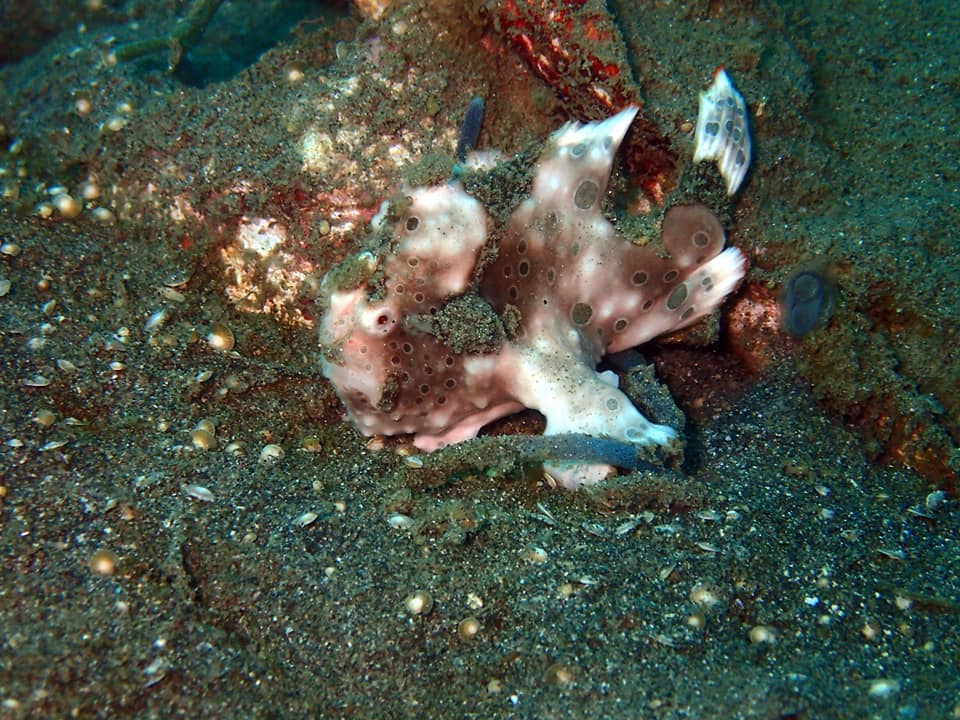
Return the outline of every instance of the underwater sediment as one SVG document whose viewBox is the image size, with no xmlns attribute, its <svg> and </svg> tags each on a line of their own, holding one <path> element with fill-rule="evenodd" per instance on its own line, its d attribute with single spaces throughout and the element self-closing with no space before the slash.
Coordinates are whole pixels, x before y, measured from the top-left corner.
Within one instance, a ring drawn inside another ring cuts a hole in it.
<svg viewBox="0 0 960 720">
<path fill-rule="evenodd" d="M 954 493 L 958 416 L 956 205 L 956 49 L 945 31 L 958 21 L 952 5 L 859 5 L 702 3 L 684 6 L 594 1 L 397 2 L 338 6 L 326 17 L 292 3 L 222 3 L 190 46 L 117 61 L 118 46 L 176 34 L 179 4 L 83 4 L 66 11 L 40 2 L 4 23 L 0 76 L 0 284 L 3 453 L 0 510 L 4 569 L 0 618 L 6 631 L 0 702 L 10 717 L 319 714 L 329 717 L 623 715 L 670 717 L 945 717 L 956 707 L 957 520 Z M 533 412 L 504 418 L 476 440 L 425 456 L 405 438 L 359 437 L 319 367 L 317 293 L 333 265 L 365 248 L 384 199 L 401 209 L 408 189 L 449 181 L 464 114 L 475 96 L 485 100 L 476 149 L 503 153 L 494 171 L 468 170 L 459 180 L 503 224 L 519 203 L 546 140 L 563 122 L 599 120 L 639 102 L 602 201 L 603 216 L 627 239 L 658 237 L 665 212 L 681 200 L 710 206 L 751 264 L 745 283 L 714 318 L 603 365 L 646 416 L 681 429 L 687 445 L 680 466 L 638 464 L 586 491 L 558 494 L 538 468 L 548 450 L 525 438 L 544 429 Z M 691 163 L 699 94 L 722 63 L 748 102 L 754 155 L 746 185 L 732 201 L 711 163 Z M 829 311 L 790 335 L 781 313 L 810 310 L 809 300 L 780 301 L 781 288 L 809 267 L 834 295 Z"/>
</svg>

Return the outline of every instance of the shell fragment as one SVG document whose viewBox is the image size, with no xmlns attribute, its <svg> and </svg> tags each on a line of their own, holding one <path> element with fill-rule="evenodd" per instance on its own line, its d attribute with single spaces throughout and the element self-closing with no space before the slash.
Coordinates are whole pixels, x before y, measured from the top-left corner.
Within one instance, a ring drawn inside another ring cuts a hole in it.
<svg viewBox="0 0 960 720">
<path fill-rule="evenodd" d="M 714 81 L 708 89 L 700 94 L 699 111 L 695 134 L 694 162 L 715 159 L 719 171 L 726 183 L 728 195 L 733 195 L 739 188 L 749 168 L 751 155 L 751 143 L 747 118 L 747 108 L 743 97 L 733 85 L 722 66 L 714 73 Z"/>
</svg>

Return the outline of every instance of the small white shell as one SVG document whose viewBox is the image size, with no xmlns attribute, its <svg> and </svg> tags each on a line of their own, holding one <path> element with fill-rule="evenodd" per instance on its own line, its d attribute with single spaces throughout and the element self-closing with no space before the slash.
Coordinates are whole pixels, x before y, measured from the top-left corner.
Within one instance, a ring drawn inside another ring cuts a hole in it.
<svg viewBox="0 0 960 720">
<path fill-rule="evenodd" d="M 542 503 L 538 501 L 537 506 L 539 513 L 528 513 L 529 517 L 537 520 L 549 526 L 558 526 L 559 524 L 556 518 L 550 510 Z"/>
<path fill-rule="evenodd" d="M 927 509 L 934 511 L 940 510 L 947 500 L 947 494 L 941 490 L 930 492 L 926 497 L 925 502 Z"/>
<path fill-rule="evenodd" d="M 221 352 L 227 352 L 233 349 L 235 342 L 235 336 L 231 329 L 226 325 L 222 323 L 216 323 L 211 329 L 206 338 L 208 344 L 211 349 Z"/>
<path fill-rule="evenodd" d="M 412 616 L 426 615 L 430 613 L 434 606 L 434 602 L 430 593 L 421 590 L 410 594 L 404 601 L 406 612 Z"/>
<path fill-rule="evenodd" d="M 145 322 L 144 329 L 147 334 L 152 334 L 161 329 L 165 324 L 168 318 L 168 313 L 166 309 L 161 309 L 151 314 Z"/>
<path fill-rule="evenodd" d="M 318 518 L 318 514 L 309 510 L 297 517 L 294 521 L 294 525 L 298 527 L 305 527 L 313 523 Z"/>
<path fill-rule="evenodd" d="M 756 644 L 775 644 L 777 640 L 777 635 L 776 631 L 773 627 L 765 625 L 756 625 L 749 630 L 748 637 L 751 643 Z"/>
<path fill-rule="evenodd" d="M 400 513 L 393 513 L 387 517 L 387 521 L 391 528 L 399 530 L 406 530 L 411 528 L 414 524 L 413 518 Z"/>
<path fill-rule="evenodd" d="M 80 195 L 84 201 L 95 200 L 101 197 L 101 193 L 99 186 L 95 183 L 90 181 L 86 181 L 80 185 Z"/>
<path fill-rule="evenodd" d="M 546 550 L 538 546 L 532 545 L 528 545 L 520 553 L 523 559 L 532 564 L 542 564 L 548 561 L 549 556 Z"/>
<path fill-rule="evenodd" d="M 276 444 L 266 444 L 261 450 L 259 454 L 259 462 L 273 462 L 282 459 L 286 453 L 281 446 Z"/>
<path fill-rule="evenodd" d="M 197 427 L 190 432 L 191 442 L 193 447 L 199 450 L 209 451 L 217 448 L 217 441 L 214 433 L 205 428 Z"/>
<path fill-rule="evenodd" d="M 45 428 L 49 427 L 55 423 L 57 419 L 56 413 L 48 408 L 40 409 L 33 417 L 32 420 L 41 427 Z"/>
<path fill-rule="evenodd" d="M 225 448 L 225 452 L 231 455 L 236 456 L 240 456 L 246 453 L 246 445 L 241 441 L 231 441 Z"/>
<path fill-rule="evenodd" d="M 53 205 L 63 218 L 68 219 L 76 218 L 81 213 L 83 206 L 81 202 L 65 192 L 56 195 L 52 201 Z"/>
<path fill-rule="evenodd" d="M 49 441 L 39 448 L 39 451 L 42 452 L 58 449 L 68 444 L 69 441 L 65 440 L 56 440 L 54 441 Z"/>
<path fill-rule="evenodd" d="M 886 557 L 894 560 L 903 561 L 907 560 L 907 555 L 905 551 L 899 548 L 877 548 L 877 552 L 885 556 Z"/>
<path fill-rule="evenodd" d="M 615 528 L 614 533 L 617 536 L 622 536 L 631 532 L 637 528 L 644 521 L 639 518 L 634 518 L 621 523 Z"/>
<path fill-rule="evenodd" d="M 195 484 L 186 484 L 183 489 L 189 497 L 202 502 L 213 502 L 215 498 L 214 494 L 207 488 L 203 486 Z"/>
<path fill-rule="evenodd" d="M 587 521 L 581 524 L 581 529 L 587 533 L 596 537 L 604 537 L 608 534 L 606 528 L 600 523 Z"/>
<path fill-rule="evenodd" d="M 209 418 L 205 418 L 198 421 L 194 427 L 194 430 L 204 430 L 212 434 L 216 434 L 216 423 L 213 419 Z"/>
<path fill-rule="evenodd" d="M 115 221 L 115 217 L 112 211 L 103 207 L 96 207 L 91 211 L 91 215 L 95 221 L 105 224 L 111 224 Z"/>
<path fill-rule="evenodd" d="M 871 681 L 868 691 L 869 696 L 875 698 L 886 698 L 899 692 L 901 688 L 900 682 L 895 679 L 884 679 L 875 679 Z"/>
<path fill-rule="evenodd" d="M 173 288 L 166 286 L 162 286 L 158 288 L 158 293 L 164 298 L 171 301 L 179 303 L 184 302 L 186 298 L 184 294 Z"/>
<path fill-rule="evenodd" d="M 184 286 L 189 282 L 192 274 L 189 270 L 176 270 L 166 276 L 166 278 L 162 281 L 165 286 L 173 288 Z"/>
</svg>

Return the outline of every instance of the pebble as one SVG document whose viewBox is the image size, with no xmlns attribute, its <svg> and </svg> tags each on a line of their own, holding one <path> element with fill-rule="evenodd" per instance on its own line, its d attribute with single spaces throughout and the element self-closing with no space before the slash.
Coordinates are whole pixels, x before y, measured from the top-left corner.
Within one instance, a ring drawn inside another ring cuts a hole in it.
<svg viewBox="0 0 960 720">
<path fill-rule="evenodd" d="M 408 595 L 404 602 L 404 606 L 408 614 L 412 616 L 417 616 L 429 614 L 433 607 L 433 600 L 430 594 L 425 591 L 417 591 Z"/>
<path fill-rule="evenodd" d="M 91 555 L 88 564 L 91 571 L 97 575 L 106 576 L 111 576 L 116 572 L 117 558 L 113 552 L 107 549 L 99 549 Z"/>
</svg>

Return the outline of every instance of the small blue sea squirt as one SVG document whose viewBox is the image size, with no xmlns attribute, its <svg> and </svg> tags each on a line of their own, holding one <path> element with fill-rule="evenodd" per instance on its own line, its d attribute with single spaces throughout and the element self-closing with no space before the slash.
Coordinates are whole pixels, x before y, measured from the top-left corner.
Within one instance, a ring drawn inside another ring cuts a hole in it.
<svg viewBox="0 0 960 720">
<path fill-rule="evenodd" d="M 462 164 L 466 162 L 467 154 L 476 148 L 482 124 L 484 112 L 484 99 L 478 96 L 473 98 L 469 104 L 461 126 L 456 152 L 457 161 Z"/>
<path fill-rule="evenodd" d="M 803 337 L 826 322 L 832 312 L 836 296 L 835 286 L 827 272 L 815 266 L 805 265 L 795 270 L 786 280 L 780 294 L 781 321 L 785 331 L 795 337 Z"/>
</svg>

